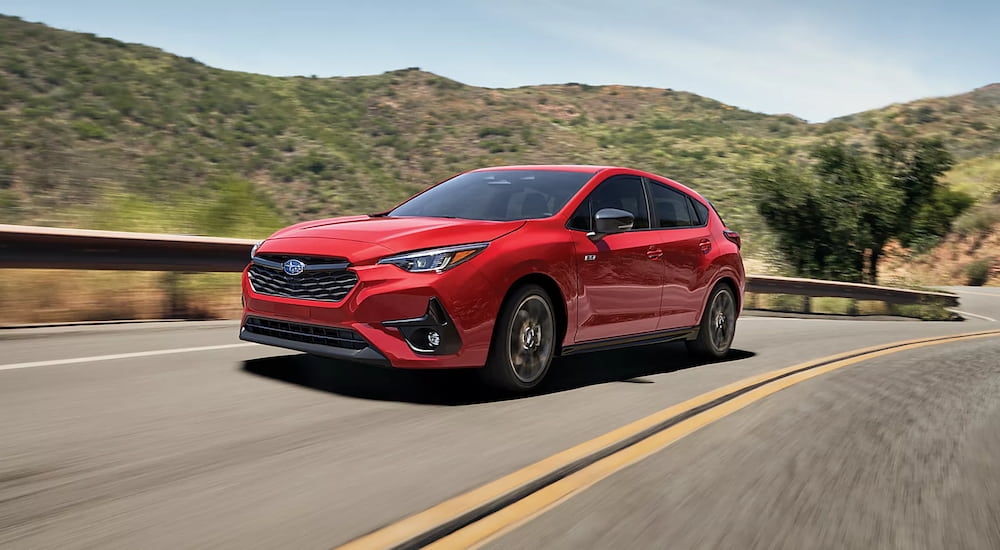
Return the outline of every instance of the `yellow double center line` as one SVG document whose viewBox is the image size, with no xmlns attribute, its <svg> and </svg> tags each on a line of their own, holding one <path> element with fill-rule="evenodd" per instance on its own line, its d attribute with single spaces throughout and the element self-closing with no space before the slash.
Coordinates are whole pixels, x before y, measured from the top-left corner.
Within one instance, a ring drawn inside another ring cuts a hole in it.
<svg viewBox="0 0 1000 550">
<path fill-rule="evenodd" d="M 339 549 L 406 548 L 467 548 L 480 545 L 530 520 L 616 472 L 642 460 L 689 434 L 773 393 L 812 378 L 856 363 L 890 354 L 928 346 L 1000 335 L 1000 329 L 972 333 L 904 341 L 846 352 L 759 375 L 717 389 L 668 408 L 542 460 L 503 477 L 349 542 Z"/>
</svg>

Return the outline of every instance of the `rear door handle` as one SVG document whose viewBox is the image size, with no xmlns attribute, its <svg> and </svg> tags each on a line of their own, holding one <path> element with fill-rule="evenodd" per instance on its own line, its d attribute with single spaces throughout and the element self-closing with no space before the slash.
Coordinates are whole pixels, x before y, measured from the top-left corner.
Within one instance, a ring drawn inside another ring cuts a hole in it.
<svg viewBox="0 0 1000 550">
<path fill-rule="evenodd" d="M 707 239 L 700 240 L 699 247 L 703 254 L 708 254 L 712 248 L 712 244 L 711 240 Z"/>
<path fill-rule="evenodd" d="M 651 247 L 647 252 L 647 257 L 652 260 L 656 260 L 660 259 L 663 255 L 663 250 L 653 247 Z"/>
</svg>

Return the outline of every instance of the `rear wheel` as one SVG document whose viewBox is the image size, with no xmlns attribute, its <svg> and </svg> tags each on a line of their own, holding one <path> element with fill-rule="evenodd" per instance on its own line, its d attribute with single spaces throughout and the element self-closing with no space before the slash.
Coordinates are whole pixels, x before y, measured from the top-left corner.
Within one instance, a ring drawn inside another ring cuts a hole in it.
<svg viewBox="0 0 1000 550">
<path fill-rule="evenodd" d="M 547 292 L 537 285 L 526 285 L 517 289 L 505 300 L 495 327 L 490 353 L 486 366 L 481 370 L 485 381 L 492 385 L 506 390 L 525 391 L 538 385 L 549 369 L 556 347 L 557 330 L 553 307 Z"/>
<path fill-rule="evenodd" d="M 700 356 L 716 359 L 723 358 L 728 354 L 735 334 L 736 316 L 736 302 L 732 291 L 727 284 L 719 284 L 713 290 L 702 318 L 697 339 L 686 341 L 687 346 L 689 351 Z"/>
</svg>

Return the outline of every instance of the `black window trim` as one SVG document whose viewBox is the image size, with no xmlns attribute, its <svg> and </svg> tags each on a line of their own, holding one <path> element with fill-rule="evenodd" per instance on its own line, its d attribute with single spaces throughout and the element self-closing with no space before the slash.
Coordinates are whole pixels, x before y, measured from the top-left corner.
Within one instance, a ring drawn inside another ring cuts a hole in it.
<svg viewBox="0 0 1000 550">
<path fill-rule="evenodd" d="M 660 185 L 669 189 L 681 195 L 687 199 L 690 219 L 701 221 L 694 210 L 694 205 L 690 202 L 698 200 L 681 190 L 667 183 L 643 176 L 645 185 Z M 660 230 L 672 230 L 702 228 L 707 227 L 709 221 L 708 219 L 703 223 L 697 225 L 693 225 L 676 227 L 652 227 L 654 216 L 657 221 L 660 219 L 656 215 L 651 197 L 651 193 L 647 190 L 646 194 L 650 213 L 650 223 L 651 229 Z"/>
<path fill-rule="evenodd" d="M 706 201 L 711 209 L 716 215 L 719 219 L 723 227 L 728 229 L 728 225 L 725 222 L 718 210 L 715 206 L 711 201 Z"/>
<path fill-rule="evenodd" d="M 689 219 L 695 221 L 699 224 L 701 223 L 701 219 L 698 215 L 695 209 L 693 202 L 693 198 L 688 195 L 685 195 L 689 214 Z M 696 224 L 694 227 L 698 227 Z"/>
</svg>

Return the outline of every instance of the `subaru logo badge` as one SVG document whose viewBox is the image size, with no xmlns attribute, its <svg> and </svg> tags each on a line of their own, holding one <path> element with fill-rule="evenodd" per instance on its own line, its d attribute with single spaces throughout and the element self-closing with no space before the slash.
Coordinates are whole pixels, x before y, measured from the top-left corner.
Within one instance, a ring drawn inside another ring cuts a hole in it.
<svg viewBox="0 0 1000 550">
<path fill-rule="evenodd" d="M 305 268 L 305 264 L 301 261 L 297 259 L 289 259 L 282 264 L 283 270 L 286 274 L 291 275 L 298 275 L 302 273 Z"/>
</svg>

